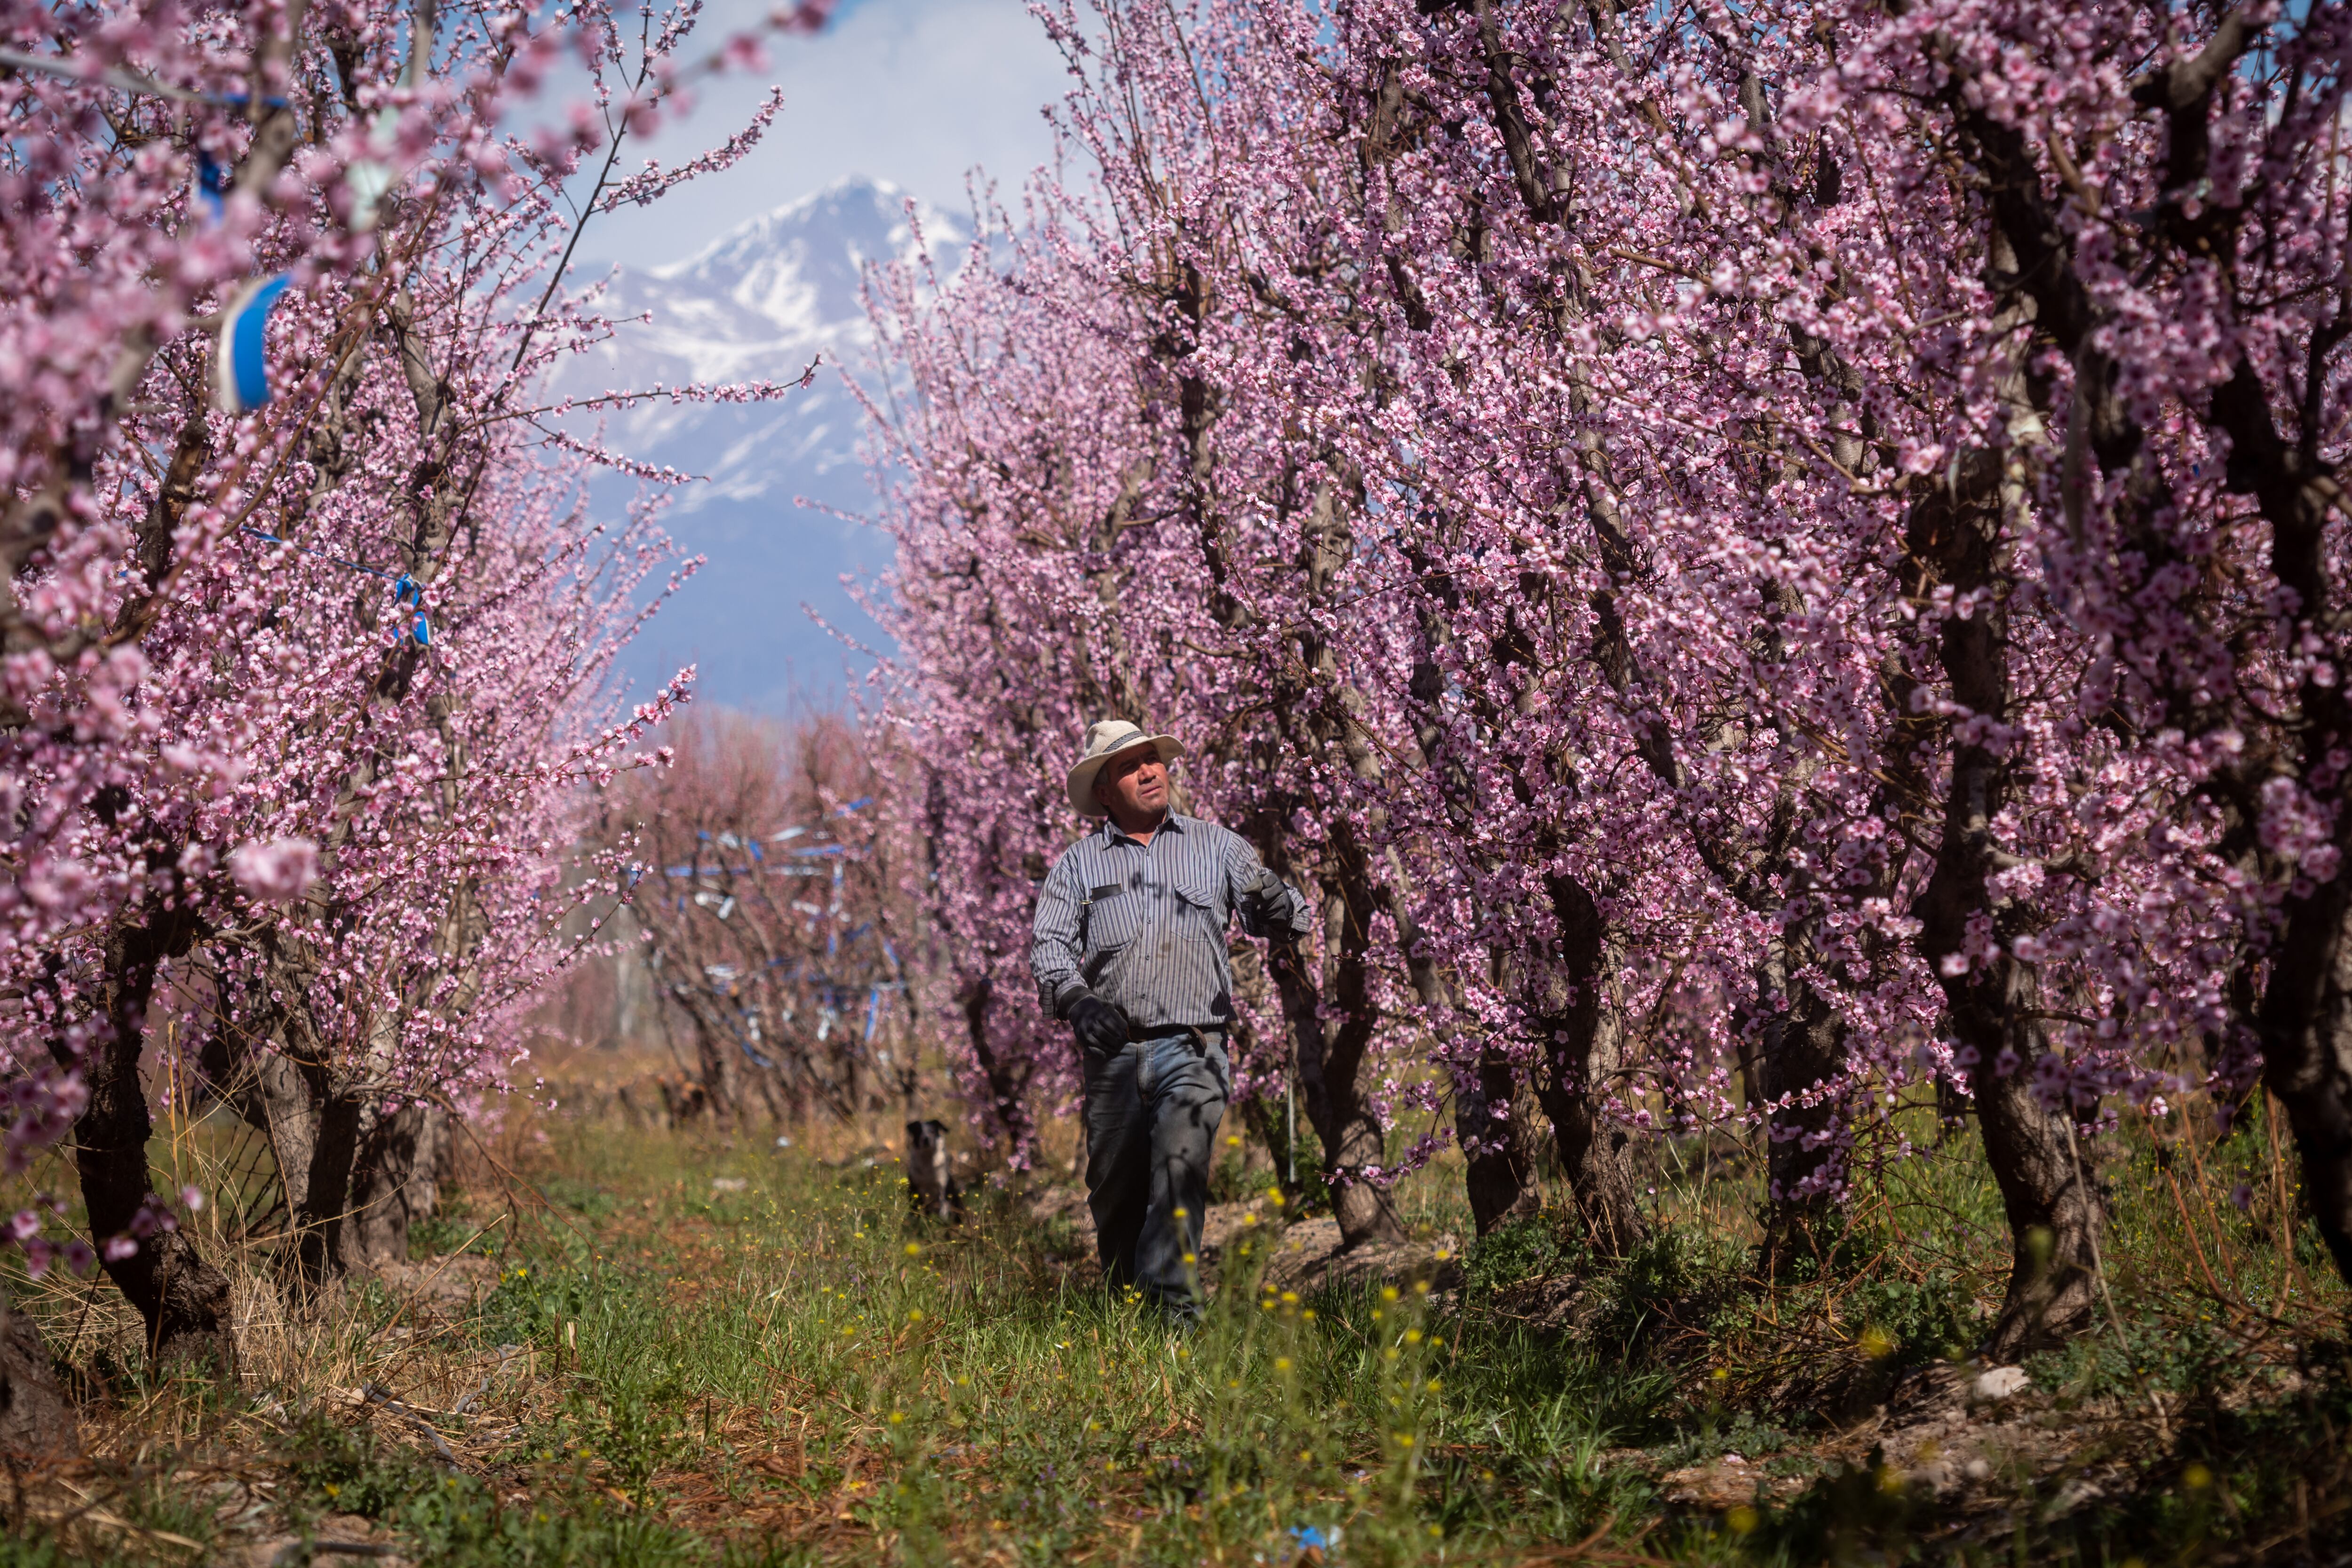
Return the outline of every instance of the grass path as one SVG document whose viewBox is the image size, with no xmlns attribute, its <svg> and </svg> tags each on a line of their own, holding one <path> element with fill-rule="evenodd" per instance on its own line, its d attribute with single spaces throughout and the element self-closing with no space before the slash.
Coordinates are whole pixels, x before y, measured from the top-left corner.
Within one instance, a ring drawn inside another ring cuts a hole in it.
<svg viewBox="0 0 2352 1568">
<path fill-rule="evenodd" d="M 1540 1226 L 1482 1245 L 1463 1290 L 1423 1291 L 1412 1278 L 1307 1293 L 1253 1287 L 1271 1225 L 1237 1230 L 1206 1328 L 1184 1338 L 1097 1287 L 1082 1237 L 1006 1194 L 983 1194 L 955 1227 L 916 1221 L 893 1168 L 553 1120 L 513 1144 L 533 1150 L 528 1194 L 485 1185 L 457 1204 L 399 1277 L 248 1333 L 248 1388 L 233 1394 L 117 1384 L 93 1405 L 94 1464 L 16 1493 L 0 1564 L 295 1562 L 308 1541 L 369 1542 L 430 1564 L 1139 1563 L 1795 1563 L 1860 1560 L 2129 1563 L 2313 1559 L 2352 1516 L 2339 1433 L 2352 1431 L 2352 1399 L 2322 1332 L 2340 1301 L 2287 1335 L 2284 1319 L 2168 1280 L 2163 1204 L 2120 1204 L 2118 1283 L 2130 1332 L 2032 1363 L 2035 1391 L 1995 1409 L 1966 1406 L 1946 1356 L 1982 1303 L 1983 1279 L 1968 1271 L 1986 1196 L 1955 1177 L 1861 1215 L 1833 1279 L 1760 1295 L 1741 1280 L 1748 1243 L 1685 1223 L 1637 1258 L 1603 1271 L 1580 1264 Z M 1915 1226 L 1896 1250 L 1874 1228 L 1916 1209 L 1948 1214 L 1946 1256 Z M 2242 1283 L 2254 1255 L 2211 1257 Z M 247 1302 L 277 1299 L 249 1272 Z"/>
<path fill-rule="evenodd" d="M 690 1149 L 604 1143 L 610 1163 L 590 1181 L 555 1187 L 579 1205 L 530 1261 L 504 1269 L 471 1324 L 478 1341 L 533 1346 L 503 1416 L 539 1447 L 486 1456 L 492 1486 L 510 1499 L 600 1496 L 754 1560 L 961 1562 L 1290 1562 L 1315 1541 L 1343 1542 L 1349 1562 L 1476 1560 L 1589 1539 L 1645 1510 L 1646 1488 L 1598 1467 L 1611 1419 L 1644 1394 L 1645 1379 L 1601 1376 L 1585 1352 L 1521 1335 L 1506 1346 L 1457 1318 L 1439 1331 L 1413 1281 L 1317 1295 L 1247 1289 L 1250 1239 L 1235 1244 L 1218 1306 L 1203 1331 L 1182 1338 L 1095 1286 L 1081 1240 L 1066 1224 L 1035 1225 L 1015 1203 L 983 1200 L 954 1228 L 917 1224 L 890 1166 L 838 1173 L 796 1158 L 751 1171 L 742 1192 L 713 1191 L 709 1167 L 666 1168 Z"/>
</svg>

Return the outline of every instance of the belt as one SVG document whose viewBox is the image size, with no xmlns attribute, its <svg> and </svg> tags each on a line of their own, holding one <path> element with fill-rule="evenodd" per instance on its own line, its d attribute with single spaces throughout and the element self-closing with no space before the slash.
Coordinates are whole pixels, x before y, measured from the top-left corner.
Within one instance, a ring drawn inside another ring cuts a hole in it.
<svg viewBox="0 0 2352 1568">
<path fill-rule="evenodd" d="M 1221 1037 L 1226 1031 L 1223 1026 L 1199 1026 L 1187 1025 L 1137 1026 L 1130 1023 L 1129 1029 L 1129 1043 L 1148 1043 L 1152 1041 L 1185 1036 L 1194 1037 L 1205 1047 L 1212 1036 Z"/>
</svg>

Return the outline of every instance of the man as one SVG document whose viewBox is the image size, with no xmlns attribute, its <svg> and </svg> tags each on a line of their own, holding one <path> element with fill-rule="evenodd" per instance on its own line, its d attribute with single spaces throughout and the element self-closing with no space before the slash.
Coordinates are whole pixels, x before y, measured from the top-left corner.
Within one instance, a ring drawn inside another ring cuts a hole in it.
<svg viewBox="0 0 2352 1568">
<path fill-rule="evenodd" d="M 1066 773 L 1066 795 L 1076 810 L 1108 820 L 1061 855 L 1044 882 L 1034 916 L 1032 962 L 1044 1005 L 1073 1026 L 1085 1068 L 1088 1198 L 1106 1277 L 1114 1284 L 1133 1284 L 1180 1324 L 1198 1318 L 1196 1258 L 1207 1202 L 1211 1154 L 1232 1084 L 1225 1039 L 1234 1008 L 1226 927 L 1236 913 L 1249 935 L 1298 937 L 1309 929 L 1307 901 L 1265 868 L 1248 842 L 1225 829 L 1170 810 L 1168 764 L 1183 754 L 1180 742 L 1108 719 L 1089 727 L 1080 759 Z"/>
</svg>

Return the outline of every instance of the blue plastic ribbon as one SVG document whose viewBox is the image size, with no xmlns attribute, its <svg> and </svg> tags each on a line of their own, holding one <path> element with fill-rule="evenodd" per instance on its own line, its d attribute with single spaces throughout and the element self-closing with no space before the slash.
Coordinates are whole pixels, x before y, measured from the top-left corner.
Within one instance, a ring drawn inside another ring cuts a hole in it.
<svg viewBox="0 0 2352 1568">
<path fill-rule="evenodd" d="M 291 279 L 284 273 L 241 289 L 223 312 L 218 350 L 215 357 L 214 390 L 216 407 L 236 416 L 265 405 L 271 399 L 267 372 L 266 332 L 268 317 Z"/>
<path fill-rule="evenodd" d="M 226 196 L 230 187 L 230 170 L 200 146 L 196 150 L 197 165 L 196 195 L 207 211 L 210 222 L 216 226 L 225 217 Z"/>
<path fill-rule="evenodd" d="M 394 583 L 395 605 L 405 605 L 414 602 L 415 609 L 410 633 L 420 647 L 429 647 L 431 644 L 431 627 L 425 607 L 425 590 L 409 574 L 402 573 Z"/>
</svg>

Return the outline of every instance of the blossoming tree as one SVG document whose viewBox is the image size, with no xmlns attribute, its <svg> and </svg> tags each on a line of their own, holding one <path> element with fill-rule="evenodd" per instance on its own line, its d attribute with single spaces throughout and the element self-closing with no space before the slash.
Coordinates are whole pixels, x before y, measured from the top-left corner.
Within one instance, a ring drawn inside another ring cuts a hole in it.
<svg viewBox="0 0 2352 1568">
<path fill-rule="evenodd" d="M 1807 4 L 1638 12 L 1603 0 L 1355 2 L 1321 13 L 1234 1 L 1049 13 L 1078 79 L 1063 121 L 1087 183 L 1035 186 L 1025 227 L 928 306 L 903 279 L 881 299 L 896 387 L 902 722 L 942 768 L 974 744 L 1003 748 L 1004 773 L 940 878 L 942 923 L 986 932 L 1018 920 L 1023 865 L 1070 833 L 1023 756 L 1111 708 L 1201 738 L 1192 787 L 1324 893 L 1321 957 L 1273 954 L 1272 980 L 1349 1239 L 1378 1235 L 1383 1126 L 1433 1083 L 1450 1092 L 1482 1227 L 1528 1205 L 1524 1087 L 1542 1104 L 1593 1242 L 1622 1248 L 1643 1233 L 1629 1141 L 1709 1124 L 1754 1137 L 1769 1179 L 1767 1264 L 1812 1251 L 1854 1181 L 1907 1150 L 1893 1110 L 1920 1093 L 1976 1120 L 2017 1241 L 2009 1292 L 1987 1348 L 2009 1356 L 2089 1321 L 2100 1235 L 2096 1138 L 2126 1106 L 2161 1116 L 2190 1088 L 2234 1104 L 2258 1061 L 2291 1112 L 2331 1246 L 2352 1232 L 2335 1027 L 2342 732 L 2336 712 L 2346 200 L 2336 170 L 2343 12 Z M 964 966 L 1008 985 L 1012 954 L 975 941 Z M 1022 1024 L 1043 1074 L 1064 1073 L 1058 1039 Z"/>
<path fill-rule="evenodd" d="M 153 1356 L 234 1364 L 225 1280 L 176 1223 L 200 1194 L 158 1194 L 148 1164 L 142 1050 L 167 1052 L 191 1081 L 268 1130 L 308 1278 L 401 1253 L 434 1118 L 496 1080 L 522 1005 L 562 953 L 554 847 L 571 834 L 580 785 L 650 759 L 634 748 L 683 694 L 684 679 L 626 714 L 611 710 L 610 666 L 670 568 L 646 508 L 612 530 L 585 522 L 580 486 L 604 455 L 536 394 L 549 363 L 606 326 L 561 286 L 582 222 L 739 158 L 774 114 L 686 167 L 619 174 L 620 145 L 682 101 L 694 7 L 630 18 L 593 6 L 543 22 L 501 7 L 281 3 L 204 18 L 145 0 L 74 11 L 20 5 L 0 16 L 0 97 L 19 133 L 0 153 L 1 356 L 10 364 L 0 518 L 0 974 L 11 1168 L 69 1136 L 91 1234 L 64 1247 L 70 1262 L 95 1252 L 145 1321 Z M 587 96 L 534 128 L 530 105 L 568 50 L 586 70 Z M 11 1229 L 37 1270 L 58 1248 L 30 1210 Z M 749 35 L 704 65 L 754 63 Z M 777 26 L 814 26 L 822 5 L 782 10 Z M 767 385 L 690 390 L 690 395 L 772 396 Z M 41 1369 L 18 1357 L 5 1374 L 30 1388 Z"/>
</svg>

